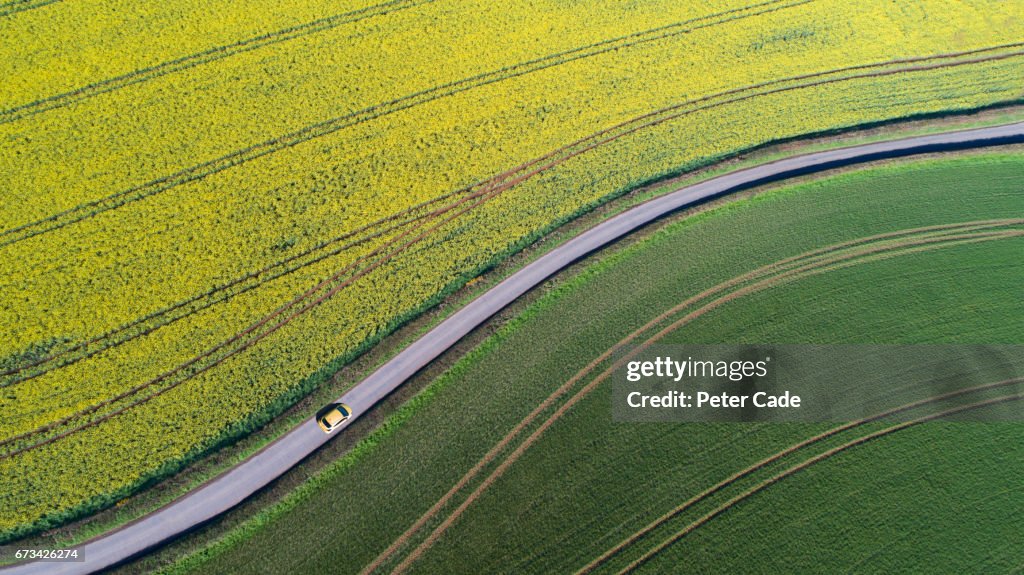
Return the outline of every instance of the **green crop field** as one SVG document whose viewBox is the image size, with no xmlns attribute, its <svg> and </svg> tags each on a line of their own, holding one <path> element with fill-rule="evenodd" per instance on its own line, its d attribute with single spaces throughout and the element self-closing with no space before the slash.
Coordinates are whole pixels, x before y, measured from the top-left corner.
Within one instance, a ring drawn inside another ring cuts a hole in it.
<svg viewBox="0 0 1024 575">
<path fill-rule="evenodd" d="M 0 327 L 0 543 L 61 527 L 115 505 L 261 429 L 389 335 L 483 272 L 557 227 L 646 183 L 706 166 L 767 144 L 863 126 L 1017 104 L 1024 100 L 1024 23 L 1018 3 L 981 0 L 919 0 L 890 4 L 837 0 L 510 2 L 420 0 L 219 2 L 0 0 Z"/>
<path fill-rule="evenodd" d="M 608 386 L 596 369 L 573 377 L 631 332 L 700 292 L 792 256 L 863 238 L 875 239 L 819 253 L 823 267 L 793 279 L 780 267 L 711 295 L 727 299 L 697 315 L 685 305 L 657 327 L 688 317 L 664 336 L 664 342 L 727 342 L 1024 343 L 1024 268 L 1020 218 L 1024 217 L 1024 157 L 1001 152 L 868 168 L 774 190 L 671 223 L 641 242 L 602 257 L 540 299 L 471 352 L 363 444 L 278 505 L 171 569 L 177 572 L 230 573 L 242 571 L 293 572 L 331 564 L 333 571 L 355 573 L 368 564 L 383 572 L 569 572 L 584 568 L 613 573 L 643 558 L 639 569 L 662 573 L 682 564 L 696 571 L 734 572 L 797 568 L 888 572 L 921 569 L 939 560 L 957 572 L 1004 570 L 1022 561 L 1012 542 L 1012 518 L 1024 512 L 1024 497 L 1016 480 L 1024 471 L 1024 424 L 927 423 L 898 430 L 879 422 L 836 431 L 834 424 L 612 424 Z M 811 437 L 817 441 L 764 464 L 762 460 Z M 1006 396 L 1010 388 L 970 397 L 964 404 Z M 739 293 L 762 280 L 763 289 Z"/>
<path fill-rule="evenodd" d="M 867 444 L 791 478 L 693 533 L 693 538 L 669 548 L 642 572 L 672 571 L 671 565 L 685 565 L 693 572 L 850 572 L 897 573 L 929 571 L 933 567 L 942 572 L 1011 573 L 1021 562 L 1018 519 L 1024 511 L 1024 494 L 1019 480 L 1024 453 L 1024 426 L 1012 423 L 969 424 L 935 423 L 906 431 L 886 441 Z"/>
</svg>

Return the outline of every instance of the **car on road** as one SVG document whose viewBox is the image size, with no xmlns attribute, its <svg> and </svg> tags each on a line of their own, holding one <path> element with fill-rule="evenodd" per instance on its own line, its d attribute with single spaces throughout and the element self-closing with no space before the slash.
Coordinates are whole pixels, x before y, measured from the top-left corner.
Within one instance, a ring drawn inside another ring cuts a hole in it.
<svg viewBox="0 0 1024 575">
<path fill-rule="evenodd" d="M 324 432 L 329 434 L 337 428 L 351 416 L 352 410 L 349 406 L 343 403 L 332 403 L 320 410 L 316 416 L 316 420 L 318 424 Z"/>
</svg>

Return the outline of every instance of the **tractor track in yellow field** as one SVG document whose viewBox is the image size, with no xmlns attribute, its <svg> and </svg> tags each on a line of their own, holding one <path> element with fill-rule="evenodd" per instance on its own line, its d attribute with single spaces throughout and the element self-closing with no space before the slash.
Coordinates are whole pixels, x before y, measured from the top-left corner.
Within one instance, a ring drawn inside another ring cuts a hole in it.
<svg viewBox="0 0 1024 575">
<path fill-rule="evenodd" d="M 45 97 L 0 111 L 0 124 L 14 122 L 47 111 L 63 108 L 103 94 L 226 58 L 283 42 L 330 30 L 344 25 L 430 3 L 437 0 L 394 0 L 318 19 L 193 53 L 92 83 L 64 92 Z M 0 5 L 0 17 L 5 9 Z M 55 0 L 36 4 L 45 5 Z"/>
<path fill-rule="evenodd" d="M 11 16 L 15 14 L 61 2 L 65 0 L 17 0 L 0 4 L 0 18 Z"/>
<path fill-rule="evenodd" d="M 602 130 L 491 178 L 451 204 L 435 209 L 404 231 L 307 290 L 240 332 L 173 368 L 117 394 L 47 424 L 0 440 L 0 448 L 7 447 L 0 455 L 2 459 L 49 444 L 82 429 L 88 428 L 155 398 L 247 349 L 357 280 L 378 268 L 448 223 L 524 181 L 577 156 L 633 133 L 695 112 L 766 95 L 849 80 L 949 67 L 1024 55 L 1024 51 L 998 54 L 949 62 L 943 60 L 1024 45 L 1020 43 L 963 52 L 861 65 L 843 69 L 792 77 L 729 90 L 650 112 Z M 170 382 L 153 392 L 76 426 L 72 423 L 165 382 Z M 835 78 L 821 77 L 852 70 L 870 71 Z M 57 429 L 64 429 L 47 438 L 32 442 L 24 441 Z M 900 64 L 911 62 L 910 66 L 876 70 L 871 68 L 891 66 L 895 62 Z M 416 231 L 433 221 L 439 221 L 423 232 L 413 236 Z M 748 90 L 780 85 L 751 95 Z M 279 316 L 284 318 L 261 331 L 257 331 Z M 814 81 L 793 85 L 786 84 L 807 79 Z M 714 99 L 741 94 L 721 102 Z M 682 109 L 693 104 L 703 104 L 691 109 Z M 326 290 L 324 294 L 315 296 L 320 290 Z M 299 311 L 289 313 L 296 306 Z M 363 268 L 357 267 L 370 260 Z M 240 341 L 237 347 L 228 347 Z"/>
<path fill-rule="evenodd" d="M 377 238 L 388 232 L 416 222 L 414 229 L 467 201 L 494 192 L 500 193 L 567 160 L 633 133 L 696 112 L 764 95 L 852 79 L 972 63 L 985 60 L 1012 57 L 1023 53 L 1015 52 L 962 62 L 938 63 L 924 68 L 917 66 L 872 72 L 851 77 L 833 78 L 746 95 L 722 102 L 714 102 L 695 109 L 680 111 L 684 107 L 769 86 L 845 72 L 902 63 L 952 58 L 963 55 L 958 53 L 871 64 L 794 77 L 737 88 L 691 100 L 638 116 L 597 132 L 482 182 L 443 195 L 411 207 L 321 243 L 302 252 L 215 287 L 205 293 L 180 301 L 106 333 L 44 357 L 0 372 L 0 379 L 42 366 L 40 370 L 0 382 L 0 388 L 40 376 L 51 370 L 69 365 L 168 325 L 197 311 L 227 300 L 236 295 Z M 388 230 L 370 233 L 343 246 L 323 253 L 318 252 L 356 234 L 393 221 L 405 215 L 411 216 Z M 415 215 L 416 211 L 460 195 L 464 197 L 424 215 Z M 1018 46 L 1014 44 L 987 48 L 979 51 L 985 52 Z M 308 260 L 290 267 L 286 265 L 308 256 Z M 379 248 L 356 262 L 381 253 Z M 257 280 L 253 284 L 243 285 L 249 280 Z M 242 285 L 235 293 L 229 289 Z M 69 360 L 63 360 L 69 354 L 75 355 Z M 540 168 L 530 170 L 540 164 Z"/>
<path fill-rule="evenodd" d="M 94 216 L 153 196 L 259 158 L 338 131 L 462 92 L 593 56 L 680 35 L 740 19 L 760 15 L 781 9 L 775 7 L 751 14 L 730 15 L 749 8 L 737 9 L 695 18 L 667 26 L 663 26 L 553 54 L 433 87 L 306 126 L 300 129 L 244 148 L 98 199 L 85 202 L 38 220 L 0 231 L 0 248 L 85 220 Z M 789 0 L 787 7 L 805 4 L 816 0 Z M 753 7 L 778 4 L 787 0 L 769 0 Z M 723 20 L 688 26 L 701 21 L 723 17 Z"/>
</svg>

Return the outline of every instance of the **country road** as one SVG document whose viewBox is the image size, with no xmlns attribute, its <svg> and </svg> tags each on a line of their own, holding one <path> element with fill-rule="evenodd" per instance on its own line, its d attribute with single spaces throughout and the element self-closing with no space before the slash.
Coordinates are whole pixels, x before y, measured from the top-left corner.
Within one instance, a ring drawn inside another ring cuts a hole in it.
<svg viewBox="0 0 1024 575">
<path fill-rule="evenodd" d="M 973 148 L 1012 143 L 1024 143 L 1024 122 L 1007 125 L 901 139 L 797 156 L 730 173 L 662 195 L 608 219 L 559 246 L 497 284 L 415 341 L 339 399 L 353 408 L 353 417 L 345 425 L 357 418 L 497 312 L 568 265 L 666 214 L 711 198 L 764 183 L 851 164 L 930 152 Z M 328 437 L 310 418 L 254 455 L 223 474 L 164 507 L 136 521 L 77 547 L 83 562 L 31 562 L 0 569 L 0 574 L 91 574 L 142 553 L 224 513 L 276 479 L 337 434 L 345 432 L 341 428 Z"/>
</svg>

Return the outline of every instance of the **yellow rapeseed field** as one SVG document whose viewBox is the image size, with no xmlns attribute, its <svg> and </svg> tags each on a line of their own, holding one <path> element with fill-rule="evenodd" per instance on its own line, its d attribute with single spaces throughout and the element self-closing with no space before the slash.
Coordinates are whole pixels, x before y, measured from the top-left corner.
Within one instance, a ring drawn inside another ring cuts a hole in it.
<svg viewBox="0 0 1024 575">
<path fill-rule="evenodd" d="M 317 385 L 327 373 L 430 302 L 549 227 L 644 181 L 692 168 L 773 140 L 909 116 L 980 107 L 1024 98 L 1024 8 L 1017 2 L 923 0 L 893 3 L 826 0 L 593 2 L 446 0 L 396 0 L 381 3 L 268 0 L 259 4 L 179 0 L 151 3 L 65 0 L 13 9 L 19 3 L 0 4 L 0 297 L 0 537 L 7 538 L 101 508 L 265 420 Z"/>
</svg>

